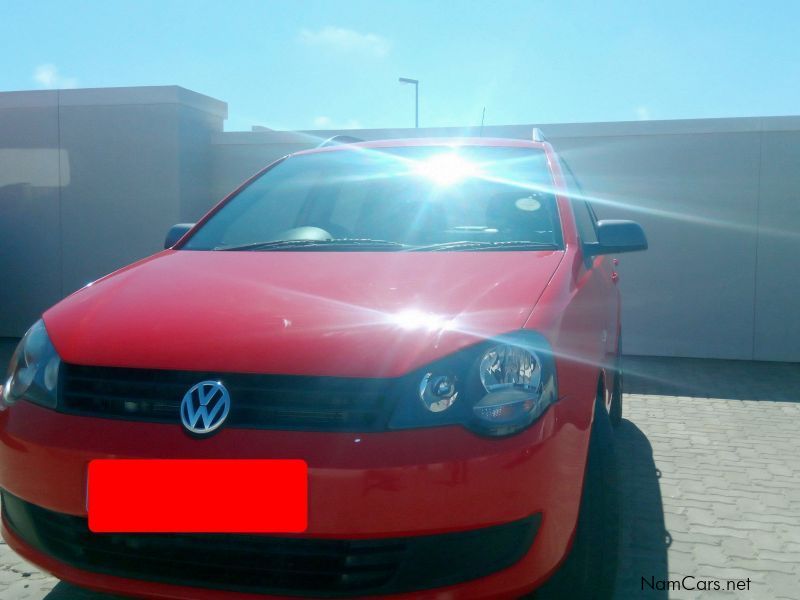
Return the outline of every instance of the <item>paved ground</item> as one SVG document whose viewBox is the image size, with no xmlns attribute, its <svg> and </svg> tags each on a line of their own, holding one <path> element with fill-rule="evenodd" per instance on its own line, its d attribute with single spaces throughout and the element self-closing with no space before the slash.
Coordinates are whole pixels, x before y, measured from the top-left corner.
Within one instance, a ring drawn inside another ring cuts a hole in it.
<svg viewBox="0 0 800 600">
<path fill-rule="evenodd" d="M 800 599 L 800 365 L 631 357 L 626 362 L 625 420 L 617 433 L 623 486 L 623 555 L 618 584 L 618 598 L 775 598 Z M 5 545 L 0 545 L 0 598 L 8 600 L 60 600 L 88 597 L 61 584 L 48 594 L 57 582 L 16 557 Z M 688 575 L 687 583 L 698 588 L 702 581 L 719 582 L 722 592 L 668 588 L 667 580 L 680 581 Z M 728 580 L 749 585 L 749 591 L 724 592 Z M 650 590 L 643 578 L 658 589 Z"/>
<path fill-rule="evenodd" d="M 642 591 L 642 577 L 673 580 L 692 575 L 695 587 L 700 579 L 719 580 L 724 591 L 727 580 L 751 580 L 749 592 L 670 591 L 669 598 L 800 598 L 800 442 L 797 434 L 800 417 L 800 365 L 676 359 L 637 359 L 627 360 L 625 421 L 619 432 L 619 446 L 624 485 L 624 558 L 618 583 L 619 597 L 667 598 L 667 592 Z"/>
</svg>

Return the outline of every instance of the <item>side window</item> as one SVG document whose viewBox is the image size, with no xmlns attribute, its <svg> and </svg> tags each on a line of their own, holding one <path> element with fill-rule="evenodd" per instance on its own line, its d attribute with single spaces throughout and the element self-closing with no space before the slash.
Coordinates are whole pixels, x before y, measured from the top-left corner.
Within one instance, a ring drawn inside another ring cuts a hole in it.
<svg viewBox="0 0 800 600">
<path fill-rule="evenodd" d="M 582 191 L 569 166 L 562 159 L 561 164 L 562 170 L 570 197 L 570 202 L 574 214 L 579 235 L 582 241 L 589 244 L 597 242 L 594 214 L 588 202 L 582 199 Z"/>
<path fill-rule="evenodd" d="M 582 241 L 589 244 L 598 242 L 595 227 L 595 222 L 589 206 L 586 201 L 576 201 L 572 203 L 575 214 L 578 231 Z"/>
</svg>

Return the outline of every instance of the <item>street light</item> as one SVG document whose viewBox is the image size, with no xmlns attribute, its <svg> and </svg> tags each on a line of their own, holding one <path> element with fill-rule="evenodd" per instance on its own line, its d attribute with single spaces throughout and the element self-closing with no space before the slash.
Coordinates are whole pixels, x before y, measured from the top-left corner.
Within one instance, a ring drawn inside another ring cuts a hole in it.
<svg viewBox="0 0 800 600">
<path fill-rule="evenodd" d="M 400 76 L 399 81 L 402 84 L 413 84 L 415 87 L 415 128 L 419 128 L 419 109 L 418 94 L 419 80 L 401 77 Z"/>
</svg>

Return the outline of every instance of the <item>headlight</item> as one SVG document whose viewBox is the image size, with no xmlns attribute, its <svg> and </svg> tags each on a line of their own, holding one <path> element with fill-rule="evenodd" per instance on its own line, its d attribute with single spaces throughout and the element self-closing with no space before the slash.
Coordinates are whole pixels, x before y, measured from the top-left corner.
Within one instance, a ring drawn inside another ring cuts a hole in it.
<svg viewBox="0 0 800 600">
<path fill-rule="evenodd" d="M 529 390 L 539 387 L 541 379 L 541 368 L 538 360 L 532 352 L 522 347 L 504 344 L 494 346 L 484 353 L 479 366 L 479 375 L 484 389 L 489 393 L 510 388 L 517 388 Z"/>
<path fill-rule="evenodd" d="M 28 330 L 18 345 L 10 361 L 6 380 L 3 389 L 2 400 L 7 406 L 24 397 L 30 401 L 50 407 L 56 407 L 58 377 L 61 361 L 49 338 L 43 321 L 39 320 Z"/>
<path fill-rule="evenodd" d="M 448 409 L 458 398 L 457 380 L 456 376 L 449 374 L 444 374 L 426 373 L 420 382 L 419 395 L 424 407 L 431 412 L 437 413 Z"/>
<path fill-rule="evenodd" d="M 482 344 L 441 360 L 405 378 L 416 382 L 414 391 L 419 400 L 411 403 L 407 397 L 411 394 L 410 383 L 400 385 L 395 412 L 389 425 L 393 428 L 405 428 L 461 424 L 480 434 L 492 436 L 510 435 L 524 429 L 539 417 L 557 398 L 554 357 L 550 346 L 542 336 L 534 332 L 523 331 L 507 335 L 490 343 Z"/>
<path fill-rule="evenodd" d="M 537 352 L 528 347 L 508 344 L 499 344 L 488 349 L 481 359 L 479 367 L 479 376 L 486 395 L 474 404 L 473 411 L 479 427 L 494 435 L 505 435 L 522 429 L 543 413 L 547 406 L 555 400 L 551 394 L 545 394 L 542 379 L 543 366 L 542 361 Z"/>
</svg>

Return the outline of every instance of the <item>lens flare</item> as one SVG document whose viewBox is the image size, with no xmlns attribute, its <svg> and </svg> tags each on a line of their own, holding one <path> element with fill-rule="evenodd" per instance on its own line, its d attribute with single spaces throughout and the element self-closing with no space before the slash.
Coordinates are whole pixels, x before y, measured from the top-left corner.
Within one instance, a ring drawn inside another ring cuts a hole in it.
<svg viewBox="0 0 800 600">
<path fill-rule="evenodd" d="M 454 153 L 449 153 L 445 154 L 437 154 L 426 160 L 420 161 L 414 164 L 414 174 L 428 178 L 436 184 L 444 186 L 451 185 L 469 177 L 476 177 L 481 175 L 480 168 L 475 164 Z"/>
<path fill-rule="evenodd" d="M 402 329 L 411 330 L 415 330 L 419 329 L 433 331 L 441 331 L 453 329 L 454 325 L 453 320 L 442 316 L 416 310 L 407 310 L 388 315 L 388 321 Z"/>
</svg>

